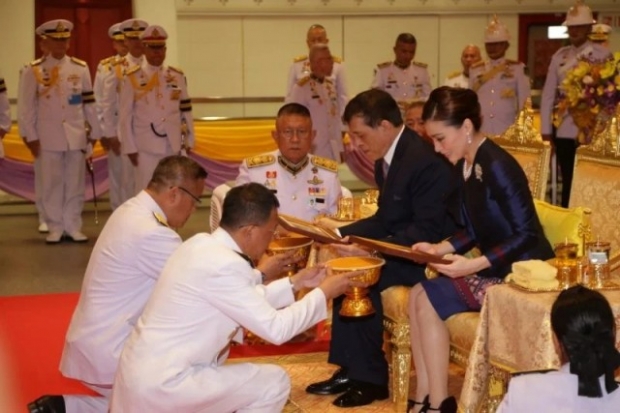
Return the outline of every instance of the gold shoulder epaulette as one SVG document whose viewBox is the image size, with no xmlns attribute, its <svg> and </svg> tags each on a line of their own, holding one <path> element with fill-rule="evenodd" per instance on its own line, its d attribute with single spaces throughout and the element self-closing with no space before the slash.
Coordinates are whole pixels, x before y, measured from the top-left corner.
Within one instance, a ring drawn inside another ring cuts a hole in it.
<svg viewBox="0 0 620 413">
<path fill-rule="evenodd" d="M 259 155 L 251 157 L 245 159 L 247 167 L 251 168 L 268 165 L 275 163 L 275 156 L 271 154 L 265 154 L 263 155 Z"/>
<path fill-rule="evenodd" d="M 78 59 L 74 57 L 71 57 L 70 59 L 72 62 L 84 67 L 88 66 L 87 65 L 87 63 L 85 61 Z"/>
<path fill-rule="evenodd" d="M 39 65 L 45 61 L 45 57 L 43 57 L 38 59 L 37 59 L 31 62 L 30 61 L 30 66 L 35 66 Z"/>
<path fill-rule="evenodd" d="M 332 58 L 335 63 L 339 63 L 339 64 L 343 62 L 342 58 L 341 58 L 337 56 L 332 56 Z"/>
<path fill-rule="evenodd" d="M 313 156 L 311 161 L 313 165 L 333 172 L 337 172 L 338 170 L 338 163 L 334 160 L 317 156 Z"/>
<path fill-rule="evenodd" d="M 169 69 L 180 74 L 183 74 L 183 71 L 180 69 L 172 66 L 168 66 Z"/>
<path fill-rule="evenodd" d="M 390 61 L 382 63 L 381 63 L 376 66 L 381 69 L 391 66 L 390 65 L 393 63 Z"/>
<path fill-rule="evenodd" d="M 475 68 L 485 65 L 485 63 L 482 59 L 481 61 L 479 61 L 471 65 L 471 68 Z"/>
<path fill-rule="evenodd" d="M 124 63 L 122 62 L 126 59 L 123 57 L 119 56 L 115 56 L 111 63 L 112 66 L 117 66 L 119 64 Z"/>
<path fill-rule="evenodd" d="M 302 55 L 298 56 L 293 59 L 294 63 L 297 63 L 308 59 L 308 56 L 306 55 Z"/>
<path fill-rule="evenodd" d="M 169 225 L 166 220 L 162 215 L 157 212 L 153 212 L 153 214 L 157 222 L 163 226 L 168 227 L 169 227 Z"/>
<path fill-rule="evenodd" d="M 301 78 L 297 81 L 297 85 L 302 86 L 303 86 L 311 79 L 310 75 L 307 75 Z"/>
<path fill-rule="evenodd" d="M 452 79 L 457 77 L 461 75 L 462 72 L 460 70 L 458 71 L 453 72 L 447 76 L 448 79 Z"/>
<path fill-rule="evenodd" d="M 428 66 L 428 64 L 420 62 L 412 61 L 412 64 L 418 66 L 418 67 L 427 68 Z"/>
<path fill-rule="evenodd" d="M 116 56 L 112 56 L 105 58 L 101 60 L 100 60 L 99 64 L 104 66 L 110 64 L 112 64 L 113 60 L 115 57 Z"/>
<path fill-rule="evenodd" d="M 136 65 L 127 70 L 126 75 L 131 75 L 135 73 L 141 69 L 142 68 L 138 65 Z"/>
</svg>

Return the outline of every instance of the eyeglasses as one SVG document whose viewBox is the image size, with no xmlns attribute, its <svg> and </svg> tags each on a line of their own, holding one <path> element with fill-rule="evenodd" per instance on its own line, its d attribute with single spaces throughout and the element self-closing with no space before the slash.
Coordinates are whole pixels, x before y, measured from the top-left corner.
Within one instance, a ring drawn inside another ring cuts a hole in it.
<svg viewBox="0 0 620 413">
<path fill-rule="evenodd" d="M 299 139 L 305 139 L 310 135 L 311 131 L 312 130 L 300 129 L 286 129 L 278 132 L 280 136 L 285 137 L 283 138 L 289 139 L 294 138 L 292 137 L 296 135 Z"/>
<path fill-rule="evenodd" d="M 177 186 L 179 189 L 188 195 L 193 199 L 196 206 L 200 205 L 201 203 L 201 202 L 200 198 L 199 198 L 193 194 L 187 189 L 181 186 Z"/>
</svg>

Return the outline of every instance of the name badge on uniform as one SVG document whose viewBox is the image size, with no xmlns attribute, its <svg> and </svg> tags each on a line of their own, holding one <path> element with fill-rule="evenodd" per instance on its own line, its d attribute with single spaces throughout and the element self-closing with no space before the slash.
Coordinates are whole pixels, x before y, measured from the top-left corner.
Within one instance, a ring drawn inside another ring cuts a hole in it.
<svg viewBox="0 0 620 413">
<path fill-rule="evenodd" d="M 68 104 L 71 105 L 78 105 L 82 103 L 82 97 L 81 93 L 76 93 L 78 94 L 71 94 L 69 98 L 68 99 Z"/>
</svg>

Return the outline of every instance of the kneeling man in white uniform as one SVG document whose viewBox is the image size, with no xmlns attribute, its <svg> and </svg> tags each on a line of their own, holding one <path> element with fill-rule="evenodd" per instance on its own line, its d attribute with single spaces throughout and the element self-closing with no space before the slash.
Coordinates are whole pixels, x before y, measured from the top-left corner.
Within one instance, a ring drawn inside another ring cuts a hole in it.
<svg viewBox="0 0 620 413">
<path fill-rule="evenodd" d="M 231 340 L 239 341 L 244 327 L 271 343 L 282 344 L 327 317 L 326 301 L 340 295 L 351 285 L 361 285 L 351 280 L 355 272 L 325 278 L 325 268 L 319 267 L 303 270 L 292 276 L 262 286 L 260 272 L 253 268 L 253 260 L 259 259 L 266 249 L 278 224 L 277 217 L 278 200 L 270 190 L 255 182 L 230 189 L 225 199 L 220 227 L 211 234 L 197 234 L 182 244 L 170 257 L 138 322 L 123 350 L 115 381 L 110 411 L 117 413 L 142 411 L 151 413 L 166 412 L 224 413 L 229 412 L 281 412 L 290 392 L 290 380 L 283 368 L 273 365 L 244 363 L 225 365 Z M 316 287 L 299 301 L 295 302 L 294 292 L 300 289 Z"/>
</svg>

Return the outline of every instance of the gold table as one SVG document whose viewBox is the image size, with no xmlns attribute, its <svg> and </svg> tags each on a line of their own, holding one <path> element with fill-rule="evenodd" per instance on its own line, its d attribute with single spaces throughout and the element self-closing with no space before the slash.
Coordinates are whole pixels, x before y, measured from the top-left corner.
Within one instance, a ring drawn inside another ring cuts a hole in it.
<svg viewBox="0 0 620 413">
<path fill-rule="evenodd" d="M 489 287 L 481 312 L 475 339 L 470 354 L 458 409 L 466 413 L 494 412 L 502 399 L 512 372 L 542 370 L 559 368 L 560 362 L 554 347 L 550 319 L 550 311 L 558 293 L 542 293 L 524 292 L 506 284 Z M 616 347 L 620 348 L 620 290 L 601 291 L 610 303 L 616 319 L 617 331 Z"/>
</svg>

